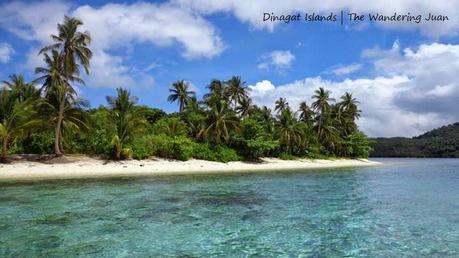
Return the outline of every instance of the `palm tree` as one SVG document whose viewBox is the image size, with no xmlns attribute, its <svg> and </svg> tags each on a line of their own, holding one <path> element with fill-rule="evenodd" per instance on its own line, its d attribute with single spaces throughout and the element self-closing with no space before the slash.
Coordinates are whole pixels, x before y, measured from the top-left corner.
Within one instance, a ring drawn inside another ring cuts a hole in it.
<svg viewBox="0 0 459 258">
<path fill-rule="evenodd" d="M 18 138 L 24 135 L 29 130 L 41 123 L 41 120 L 36 119 L 36 100 L 28 99 L 30 100 L 20 101 L 11 90 L 3 88 L 0 93 L 0 102 L 1 106 L 0 113 L 0 138 L 2 145 L 1 158 L 1 162 L 6 162 L 9 145 Z"/>
<path fill-rule="evenodd" d="M 275 111 L 279 112 L 277 113 L 282 113 L 284 110 L 288 108 L 288 103 L 286 99 L 281 97 L 281 98 L 278 99 L 275 103 Z"/>
<path fill-rule="evenodd" d="M 209 93 L 205 94 L 203 98 L 203 103 L 207 105 L 207 107 L 211 108 L 216 105 L 217 105 L 222 101 L 228 102 L 230 101 L 229 96 L 227 89 L 227 85 L 223 81 L 214 79 L 211 82 L 207 87 L 209 89 Z"/>
<path fill-rule="evenodd" d="M 78 76 L 80 71 L 79 67 L 82 66 L 87 74 L 89 73 L 89 62 L 92 56 L 92 53 L 88 46 L 92 40 L 88 32 L 82 32 L 78 31 L 79 26 L 84 24 L 78 19 L 65 16 L 63 24 L 58 24 L 58 35 L 51 35 L 54 43 L 41 49 L 40 54 L 44 54 L 44 58 L 47 68 L 40 67 L 36 68 L 36 73 L 44 74 L 35 81 L 44 81 L 42 89 L 46 94 L 47 99 L 52 98 L 59 103 L 58 114 L 55 127 L 55 137 L 54 150 L 56 155 L 59 156 L 63 154 L 62 147 L 62 125 L 66 103 L 76 100 L 76 92 L 70 82 L 85 83 Z M 47 52 L 51 51 L 51 57 Z"/>
<path fill-rule="evenodd" d="M 228 103 L 224 101 L 220 101 L 220 103 L 212 107 L 208 112 L 206 120 L 206 124 L 203 129 L 199 132 L 198 136 L 212 141 L 217 144 L 223 142 L 227 143 L 229 141 L 230 133 L 239 129 L 239 121 L 236 116 L 233 110 L 229 108 Z"/>
<path fill-rule="evenodd" d="M 279 142 L 284 151 L 291 152 L 294 146 L 299 145 L 302 141 L 303 135 L 304 137 L 304 132 L 298 122 L 295 118 L 291 110 L 287 108 L 287 109 L 282 110 L 278 117 L 278 123 L 276 124 L 275 133 L 276 136 L 279 140 Z"/>
<path fill-rule="evenodd" d="M 189 84 L 187 83 L 183 80 L 179 80 L 179 81 L 174 82 L 169 90 L 171 94 L 168 98 L 168 102 L 173 102 L 178 101 L 179 105 L 179 111 L 182 112 L 186 107 L 194 96 L 195 96 L 195 92 L 189 90 Z"/>
<path fill-rule="evenodd" d="M 61 137 L 62 133 L 62 124 L 64 117 L 64 113 L 67 102 L 73 102 L 76 98 L 76 92 L 70 83 L 74 81 L 76 82 L 83 83 L 83 81 L 78 77 L 74 75 L 65 75 L 63 68 L 63 56 L 59 54 L 56 50 L 51 50 L 51 57 L 48 53 L 44 53 L 44 61 L 47 66 L 45 67 L 37 67 L 35 71 L 38 74 L 43 74 L 33 82 L 43 81 L 43 85 L 40 91 L 45 92 L 45 97 L 52 105 L 57 106 L 57 117 L 55 121 L 55 132 L 54 151 L 57 156 L 60 156 L 64 153 L 61 151 L 62 141 Z"/>
<path fill-rule="evenodd" d="M 299 117 L 300 121 L 305 122 L 308 126 L 312 125 L 313 121 L 314 112 L 310 109 L 308 105 L 304 101 L 300 103 L 299 108 Z"/>
<path fill-rule="evenodd" d="M 61 120 L 61 125 L 58 144 L 59 152 L 63 154 L 65 153 L 63 145 L 64 138 L 65 132 L 78 132 L 78 133 L 89 130 L 90 119 L 88 114 L 85 109 L 89 107 L 89 104 L 86 100 L 78 98 L 77 99 L 69 98 L 62 102 L 60 99 L 55 96 L 51 96 L 47 98 L 46 102 L 42 104 L 41 113 L 43 120 L 47 121 L 47 125 L 54 125 L 58 123 L 58 120 Z M 62 108 L 61 103 L 65 103 Z"/>
<path fill-rule="evenodd" d="M 341 130 L 342 135 L 345 137 L 351 134 L 357 130 L 357 126 L 355 122 L 360 116 L 360 112 L 361 112 L 358 108 L 359 101 L 354 98 L 351 93 L 345 92 L 345 94 L 341 97 L 341 101 L 337 105 L 336 119 L 339 126 Z"/>
<path fill-rule="evenodd" d="M 127 89 L 117 88 L 117 97 L 109 96 L 106 97 L 108 103 L 111 110 L 111 117 L 114 124 L 114 128 L 116 128 L 116 135 L 113 136 L 112 143 L 115 148 L 115 159 L 121 159 L 123 149 L 123 145 L 129 142 L 134 136 L 143 131 L 144 127 L 146 126 L 147 122 L 141 112 L 137 112 L 136 106 L 137 98 L 130 95 L 130 93 Z"/>
<path fill-rule="evenodd" d="M 62 56 L 62 64 L 64 73 L 66 76 L 77 75 L 79 74 L 79 66 L 82 66 L 87 74 L 89 73 L 89 63 L 92 56 L 92 53 L 88 46 L 91 42 L 91 38 L 88 32 L 82 32 L 78 31 L 79 27 L 83 25 L 82 21 L 76 18 L 65 16 L 63 24 L 58 24 L 58 35 L 51 35 L 54 43 L 40 50 L 40 54 L 53 50 L 57 50 Z"/>
<path fill-rule="evenodd" d="M 242 99 L 239 101 L 239 106 L 236 107 L 236 113 L 238 113 L 242 119 L 243 118 L 247 116 L 248 116 L 254 107 L 250 98 L 251 97 L 247 97 Z"/>
<path fill-rule="evenodd" d="M 246 85 L 245 87 L 245 82 L 242 81 L 240 76 L 234 76 L 227 82 L 228 86 L 228 93 L 230 100 L 234 102 L 234 107 L 236 107 L 238 103 L 241 104 L 241 102 L 248 99 L 249 98 L 249 94 L 248 94 L 250 90 Z"/>
<path fill-rule="evenodd" d="M 317 113 L 316 120 L 316 125 L 317 131 L 320 137 L 322 126 L 324 124 L 324 120 L 329 116 L 330 110 L 330 105 L 329 101 L 330 102 L 336 101 L 334 99 L 330 97 L 331 92 L 321 87 L 317 90 L 315 90 L 315 94 L 311 97 L 316 100 L 312 103 L 312 107 L 316 112 Z"/>
<path fill-rule="evenodd" d="M 3 82 L 7 88 L 8 87 L 12 92 L 17 97 L 18 101 L 22 102 L 28 99 L 38 99 L 40 95 L 40 94 L 39 90 L 29 83 L 26 83 L 24 77 L 21 75 L 14 74 L 10 76 L 9 75 L 10 81 L 3 81 Z"/>
</svg>

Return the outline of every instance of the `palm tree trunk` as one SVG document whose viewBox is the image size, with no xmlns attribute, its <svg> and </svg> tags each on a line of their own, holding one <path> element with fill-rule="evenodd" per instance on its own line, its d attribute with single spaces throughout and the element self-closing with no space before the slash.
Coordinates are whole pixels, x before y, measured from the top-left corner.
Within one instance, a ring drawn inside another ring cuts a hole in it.
<svg viewBox="0 0 459 258">
<path fill-rule="evenodd" d="M 8 137 L 5 137 L 3 140 L 2 149 L 2 153 L 1 160 L 2 162 L 6 162 L 7 157 L 8 145 Z"/>
<path fill-rule="evenodd" d="M 64 100 L 62 100 L 62 102 L 60 104 L 58 113 L 58 117 L 55 129 L 55 136 L 54 147 L 54 151 L 57 156 L 62 156 L 60 141 L 61 141 L 61 130 L 63 118 L 64 106 Z"/>
<path fill-rule="evenodd" d="M 62 129 L 61 132 L 59 142 L 59 147 L 62 154 L 66 154 L 65 153 L 63 146 L 63 140 Z"/>
</svg>

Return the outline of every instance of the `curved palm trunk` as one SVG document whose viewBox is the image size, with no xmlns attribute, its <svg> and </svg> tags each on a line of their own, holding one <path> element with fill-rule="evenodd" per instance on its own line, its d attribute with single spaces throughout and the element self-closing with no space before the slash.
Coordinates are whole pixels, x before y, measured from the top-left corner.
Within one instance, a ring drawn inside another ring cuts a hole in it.
<svg viewBox="0 0 459 258">
<path fill-rule="evenodd" d="M 64 101 L 61 101 L 60 105 L 59 106 L 58 117 L 55 129 L 55 136 L 54 147 L 54 151 L 57 156 L 62 156 L 63 154 L 61 150 L 61 144 L 60 146 L 61 138 L 61 134 L 64 108 Z"/>
</svg>

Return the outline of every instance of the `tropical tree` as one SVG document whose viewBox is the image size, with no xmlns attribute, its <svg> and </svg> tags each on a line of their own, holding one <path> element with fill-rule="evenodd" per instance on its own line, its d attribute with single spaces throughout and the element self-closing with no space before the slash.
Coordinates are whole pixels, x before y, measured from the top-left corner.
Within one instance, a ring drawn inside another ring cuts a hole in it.
<svg viewBox="0 0 459 258">
<path fill-rule="evenodd" d="M 23 101 L 19 101 L 19 100 L 12 90 L 4 88 L 0 91 L 0 140 L 2 144 L 1 158 L 0 162 L 6 162 L 9 145 L 18 138 L 25 135 L 25 133 L 34 127 L 38 126 L 42 121 L 35 118 L 37 117 L 36 110 L 36 104 L 35 100 L 30 99 Z"/>
<path fill-rule="evenodd" d="M 311 126 L 313 122 L 313 119 L 314 113 L 304 101 L 300 103 L 299 108 L 299 117 L 300 121 L 304 122 L 309 126 Z"/>
<path fill-rule="evenodd" d="M 54 43 L 45 47 L 40 50 L 40 54 L 54 50 L 58 51 L 62 56 L 62 62 L 63 72 L 65 76 L 79 75 L 79 66 L 81 65 L 84 69 L 86 73 L 89 73 L 89 66 L 92 55 L 92 51 L 88 47 L 91 42 L 91 38 L 88 32 L 80 32 L 79 27 L 83 25 L 82 21 L 76 18 L 65 16 L 63 24 L 58 24 L 58 35 L 50 35 Z"/>
<path fill-rule="evenodd" d="M 179 111 L 182 112 L 193 98 L 194 98 L 196 92 L 189 90 L 190 87 L 188 83 L 187 84 L 184 80 L 180 80 L 173 83 L 172 86 L 169 90 L 170 94 L 168 98 L 168 101 L 172 103 L 177 101 L 179 104 Z"/>
<path fill-rule="evenodd" d="M 334 99 L 330 97 L 331 92 L 321 87 L 317 90 L 315 90 L 315 94 L 311 97 L 316 100 L 312 103 L 312 107 L 316 112 L 316 129 L 319 136 L 319 139 L 322 133 L 322 129 L 326 119 L 330 118 L 330 103 L 328 102 L 332 102 L 335 100 Z"/>
<path fill-rule="evenodd" d="M 51 35 L 54 43 L 41 49 L 40 54 L 44 54 L 44 60 L 47 66 L 46 68 L 42 67 L 36 68 L 36 74 L 44 74 L 35 81 L 44 81 L 42 89 L 45 92 L 47 99 L 53 99 L 54 103 L 51 105 L 58 104 L 58 116 L 55 122 L 55 139 L 54 150 L 56 155 L 59 156 L 63 154 L 62 145 L 62 131 L 65 106 L 75 101 L 77 93 L 70 83 L 75 82 L 84 84 L 83 80 L 78 77 L 81 65 L 87 74 L 89 73 L 89 63 L 92 56 L 92 53 L 88 46 L 90 44 L 91 38 L 88 32 L 81 32 L 77 29 L 84 24 L 78 19 L 65 16 L 63 24 L 58 24 L 58 35 Z M 51 51 L 51 55 L 47 54 Z"/>
<path fill-rule="evenodd" d="M 286 109 L 282 110 L 278 117 L 278 121 L 276 125 L 275 133 L 280 145 L 282 150 L 291 154 L 294 146 L 300 144 L 302 140 L 304 132 L 290 109 L 286 108 Z"/>
<path fill-rule="evenodd" d="M 237 114 L 239 114 L 241 118 L 243 118 L 249 116 L 250 112 L 253 110 L 254 106 L 250 97 L 247 97 L 242 99 L 238 102 L 239 104 L 236 108 L 235 110 Z"/>
<path fill-rule="evenodd" d="M 63 154 L 61 149 L 62 145 L 61 138 L 63 125 L 62 125 L 64 117 L 65 107 L 76 99 L 76 91 L 69 82 L 76 82 L 83 83 L 83 81 L 78 77 L 74 75 L 64 75 L 62 57 L 56 50 L 52 50 L 50 56 L 48 53 L 44 53 L 44 61 L 47 67 L 37 67 L 35 71 L 38 74 L 43 74 L 34 81 L 37 82 L 44 82 L 40 90 L 45 93 L 45 98 L 49 101 L 50 105 L 57 108 L 57 116 L 54 122 L 55 129 L 54 134 L 55 139 L 54 144 L 54 150 L 56 155 L 59 156 Z"/>
<path fill-rule="evenodd" d="M 275 103 L 275 111 L 279 112 L 277 113 L 282 113 L 285 109 L 289 108 L 288 103 L 286 99 L 281 97 L 281 98 L 278 99 Z"/>
<path fill-rule="evenodd" d="M 112 121 L 116 129 L 116 133 L 111 140 L 115 150 L 114 156 L 117 160 L 122 158 L 123 150 L 128 153 L 128 150 L 124 150 L 123 146 L 132 140 L 134 136 L 139 135 L 144 129 L 147 123 L 142 113 L 138 112 L 135 105 L 138 99 L 132 96 L 128 90 L 121 88 L 117 88 L 117 96 L 107 96 L 106 99 L 110 108 Z"/>
<path fill-rule="evenodd" d="M 234 107 L 236 108 L 238 104 L 242 104 L 242 101 L 246 101 L 249 97 L 249 93 L 250 89 L 246 86 L 244 81 L 242 81 L 240 76 L 234 76 L 227 82 L 228 86 L 228 89 L 227 89 L 230 100 L 234 102 Z"/>
<path fill-rule="evenodd" d="M 208 106 L 207 107 L 211 108 L 216 105 L 217 105 L 222 101 L 228 102 L 230 101 L 226 83 L 220 80 L 213 79 L 211 82 L 207 87 L 209 89 L 209 93 L 205 94 L 204 96 L 203 103 Z"/>
<path fill-rule="evenodd" d="M 224 101 L 220 101 L 218 104 L 213 106 L 207 113 L 205 126 L 201 130 L 198 136 L 217 144 L 224 143 L 228 143 L 230 139 L 230 133 L 239 129 L 239 121 L 235 114 L 233 110 L 229 108 L 228 103 Z"/>
<path fill-rule="evenodd" d="M 12 94 L 15 95 L 18 101 L 22 102 L 28 99 L 37 99 L 40 97 L 40 93 L 38 89 L 33 86 L 33 84 L 27 83 L 25 81 L 24 77 L 21 75 L 14 74 L 10 76 L 9 75 L 10 81 L 3 81 L 6 87 L 10 89 Z"/>
<path fill-rule="evenodd" d="M 359 102 L 353 97 L 351 93 L 346 92 L 342 97 L 341 95 L 341 101 L 337 105 L 337 121 L 342 132 L 344 137 L 353 133 L 357 131 L 357 126 L 355 121 L 360 117 L 360 111 L 358 107 Z"/>
</svg>

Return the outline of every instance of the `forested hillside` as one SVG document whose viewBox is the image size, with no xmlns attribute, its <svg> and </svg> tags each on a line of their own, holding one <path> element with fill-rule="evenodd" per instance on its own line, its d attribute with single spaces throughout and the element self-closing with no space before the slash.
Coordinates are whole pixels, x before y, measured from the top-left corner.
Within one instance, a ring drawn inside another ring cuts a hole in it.
<svg viewBox="0 0 459 258">
<path fill-rule="evenodd" d="M 410 138 L 395 137 L 393 138 L 376 138 L 373 148 L 374 148 L 373 157 L 452 157 L 459 158 L 459 123 L 455 123 L 450 125 L 444 126 L 430 131 L 416 137 Z"/>
</svg>

